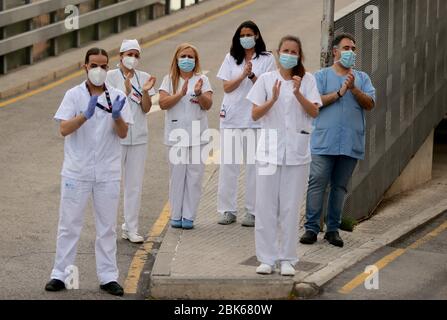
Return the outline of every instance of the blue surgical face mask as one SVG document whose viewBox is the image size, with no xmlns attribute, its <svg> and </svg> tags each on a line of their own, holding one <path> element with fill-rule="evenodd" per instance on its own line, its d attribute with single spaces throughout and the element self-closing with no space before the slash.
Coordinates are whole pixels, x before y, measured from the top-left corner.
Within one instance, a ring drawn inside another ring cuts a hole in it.
<svg viewBox="0 0 447 320">
<path fill-rule="evenodd" d="M 282 53 L 281 53 L 279 57 L 279 62 L 284 69 L 288 70 L 293 68 L 298 65 L 298 57 L 299 56 Z"/>
<path fill-rule="evenodd" d="M 190 72 L 194 70 L 195 66 L 195 59 L 189 58 L 179 58 L 178 61 L 178 66 L 180 69 L 181 70 L 185 72 Z"/>
<path fill-rule="evenodd" d="M 347 50 L 349 51 L 341 51 L 341 56 L 339 61 L 345 68 L 349 69 L 353 67 L 354 67 L 356 60 L 356 54 L 351 50 Z"/>
<path fill-rule="evenodd" d="M 256 43 L 255 36 L 252 36 L 248 37 L 241 37 L 240 40 L 241 46 L 245 49 L 250 49 L 254 47 L 255 47 Z"/>
</svg>

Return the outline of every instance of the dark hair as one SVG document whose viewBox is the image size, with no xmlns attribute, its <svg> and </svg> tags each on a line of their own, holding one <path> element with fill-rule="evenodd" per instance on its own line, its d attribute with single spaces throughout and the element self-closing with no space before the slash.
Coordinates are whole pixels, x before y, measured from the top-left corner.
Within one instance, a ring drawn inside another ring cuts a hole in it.
<svg viewBox="0 0 447 320">
<path fill-rule="evenodd" d="M 282 38 L 279 43 L 278 48 L 278 52 L 285 41 L 293 41 L 297 43 L 299 47 L 299 54 L 298 65 L 293 68 L 292 71 L 292 76 L 298 76 L 302 78 L 305 74 L 306 72 L 305 68 L 303 64 L 304 60 L 304 54 L 303 52 L 301 40 L 297 37 L 291 35 L 287 35 Z"/>
<path fill-rule="evenodd" d="M 89 62 L 89 57 L 92 55 L 103 55 L 107 57 L 107 61 L 108 63 L 109 59 L 107 51 L 101 48 L 93 47 L 95 48 L 90 48 L 87 52 L 85 58 L 85 64 L 88 64 Z"/>
<path fill-rule="evenodd" d="M 266 46 L 263 39 L 258 26 L 254 22 L 249 20 L 242 23 L 237 29 L 233 37 L 232 41 L 232 45 L 230 51 L 231 56 L 235 59 L 238 66 L 242 63 L 245 57 L 245 50 L 240 43 L 240 33 L 243 28 L 248 28 L 252 30 L 257 38 L 255 48 L 256 55 L 255 57 L 256 59 L 259 55 L 263 55 L 267 54 L 266 50 Z"/>
<path fill-rule="evenodd" d="M 339 45 L 342 40 L 347 38 L 348 39 L 352 40 L 354 43 L 354 44 L 356 43 L 355 39 L 353 35 L 349 33 L 342 33 L 338 35 L 337 35 L 332 42 L 332 48 L 333 48 Z"/>
</svg>

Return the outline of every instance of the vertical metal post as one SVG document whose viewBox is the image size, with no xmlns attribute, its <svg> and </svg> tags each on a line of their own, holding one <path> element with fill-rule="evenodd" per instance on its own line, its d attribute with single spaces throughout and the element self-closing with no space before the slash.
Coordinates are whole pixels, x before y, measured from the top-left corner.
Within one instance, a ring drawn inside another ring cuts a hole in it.
<svg viewBox="0 0 447 320">
<path fill-rule="evenodd" d="M 33 62 L 33 45 L 26 47 L 26 64 L 32 64 Z M 31 31 L 33 28 L 33 20 L 32 18 L 26 20 L 27 26 L 27 31 Z M 29 4 L 32 2 L 29 0 L 25 0 L 25 4 Z"/>
<path fill-rule="evenodd" d="M 331 44 L 334 37 L 334 16 L 335 0 L 324 0 L 323 5 L 323 16 L 321 24 L 321 48 L 320 67 L 324 68 L 330 65 L 331 60 L 332 50 Z"/>
<path fill-rule="evenodd" d="M 54 38 L 50 39 L 50 47 L 51 55 L 53 56 L 57 56 L 59 52 L 57 38 Z M 50 13 L 50 24 L 56 23 L 57 21 L 57 12 L 55 11 L 51 12 Z"/>
<path fill-rule="evenodd" d="M 4 56 L 0 56 L 0 74 L 6 74 L 7 72 L 7 66 L 6 59 L 6 55 L 2 55 Z M 6 34 L 5 29 L 4 27 L 0 27 L 0 40 L 4 39 L 6 37 L 5 32 Z M 0 11 L 3 11 L 5 7 L 5 5 L 4 0 L 0 0 Z"/>
<path fill-rule="evenodd" d="M 169 0 L 165 0 L 165 15 L 169 15 L 171 12 L 171 1 Z"/>
<path fill-rule="evenodd" d="M 100 23 L 96 23 L 94 26 L 94 39 L 96 40 L 100 40 L 101 38 Z M 93 11 L 99 8 L 99 0 L 94 0 L 94 6 Z"/>
<path fill-rule="evenodd" d="M 334 16 L 335 0 L 323 0 L 323 15 L 321 23 L 321 46 L 320 67 L 324 68 L 330 65 L 332 56 L 332 43 L 334 36 Z M 323 211 L 320 217 L 320 230 L 323 231 L 324 227 L 325 216 L 327 211 L 326 207 L 327 205 L 327 190 L 325 190 L 325 194 L 323 202 Z"/>
</svg>

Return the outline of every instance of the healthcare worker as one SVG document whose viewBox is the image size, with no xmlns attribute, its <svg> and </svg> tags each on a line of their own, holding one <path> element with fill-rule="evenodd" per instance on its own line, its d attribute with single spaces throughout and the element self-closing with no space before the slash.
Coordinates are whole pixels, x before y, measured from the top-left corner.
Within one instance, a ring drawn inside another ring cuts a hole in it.
<svg viewBox="0 0 447 320">
<path fill-rule="evenodd" d="M 259 123 L 252 120 L 251 113 L 252 104 L 246 97 L 249 91 L 260 75 L 266 72 L 276 70 L 274 55 L 266 51 L 266 46 L 257 25 L 251 21 L 245 21 L 237 29 L 233 37 L 230 52 L 226 56 L 218 73 L 217 77 L 223 80 L 224 96 L 220 112 L 221 144 L 221 159 L 219 173 L 218 196 L 218 212 L 222 215 L 218 223 L 224 225 L 230 224 L 236 221 L 237 211 L 238 179 L 240 171 L 240 164 L 245 163 L 245 216 L 242 222 L 242 226 L 253 227 L 255 223 L 254 209 L 255 205 L 255 184 L 256 180 L 255 157 L 257 130 Z"/>
<path fill-rule="evenodd" d="M 118 270 L 116 260 L 116 224 L 120 190 L 121 168 L 121 151 L 120 138 L 125 138 L 132 119 L 124 93 L 110 86 L 105 85 L 108 66 L 108 55 L 104 49 L 92 48 L 86 53 L 84 66 L 88 79 L 67 91 L 54 117 L 60 124 L 60 133 L 65 137 L 64 152 L 64 160 L 62 170 L 61 194 L 56 254 L 55 261 L 50 280 L 44 288 L 48 291 L 57 291 L 65 289 L 65 282 L 75 261 L 77 246 L 83 224 L 84 214 L 90 195 L 93 201 L 96 231 L 95 252 L 97 273 L 100 283 L 100 288 L 114 295 L 123 295 L 123 289 L 118 283 Z"/>
<path fill-rule="evenodd" d="M 153 89 L 156 79 L 147 73 L 142 71 L 136 70 L 141 54 L 141 49 L 137 40 L 123 40 L 120 50 L 120 62 L 117 69 L 112 70 L 108 72 L 106 81 L 112 86 L 126 93 L 127 98 L 134 123 L 129 126 L 127 137 L 121 140 L 122 148 L 122 161 L 124 196 L 124 222 L 122 225 L 122 238 L 134 243 L 140 243 L 145 240 L 138 232 L 138 218 L 141 205 L 141 198 L 146 157 L 147 157 L 148 131 L 146 114 L 150 111 L 152 105 L 151 100 L 151 96 L 155 95 L 155 90 Z"/>
<path fill-rule="evenodd" d="M 254 120 L 260 119 L 261 125 L 261 130 L 256 157 L 257 162 L 256 201 L 255 212 L 256 216 L 255 235 L 256 253 L 260 264 L 256 272 L 262 274 L 271 274 L 275 265 L 279 261 L 281 274 L 285 276 L 293 276 L 295 272 L 294 266 L 298 260 L 297 253 L 299 209 L 304 196 L 309 174 L 309 165 L 311 161 L 309 142 L 312 120 L 319 114 L 319 109 L 322 104 L 314 76 L 306 72 L 303 63 L 304 59 L 302 46 L 300 40 L 293 36 L 285 36 L 280 42 L 278 50 L 279 60 L 279 69 L 275 71 L 261 75 L 249 93 L 248 98 L 253 104 L 252 115 Z"/>
<path fill-rule="evenodd" d="M 159 90 L 160 98 L 159 102 L 161 110 L 166 110 L 165 119 L 165 137 L 164 142 L 168 147 L 170 171 L 169 196 L 171 215 L 171 226 L 175 228 L 192 229 L 196 215 L 202 190 L 202 179 L 204 171 L 204 161 L 201 155 L 203 146 L 209 142 L 202 134 L 208 127 L 208 123 L 206 111 L 212 107 L 212 89 L 207 77 L 201 74 L 200 62 L 197 49 L 191 44 L 185 43 L 178 46 L 173 57 L 169 74 L 165 76 Z"/>
</svg>

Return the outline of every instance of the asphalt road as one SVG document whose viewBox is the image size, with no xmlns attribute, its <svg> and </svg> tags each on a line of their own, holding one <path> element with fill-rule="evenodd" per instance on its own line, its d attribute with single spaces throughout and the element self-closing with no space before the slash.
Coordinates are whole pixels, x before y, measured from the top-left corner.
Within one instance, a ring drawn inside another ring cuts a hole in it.
<svg viewBox="0 0 447 320">
<path fill-rule="evenodd" d="M 85 75 L 68 81 L 54 88 L 0 109 L 0 218 L 0 299 L 108 299 L 112 297 L 99 291 L 95 268 L 94 251 L 95 228 L 90 205 L 78 247 L 77 265 L 80 273 L 80 290 L 72 290 L 55 294 L 44 292 L 44 286 L 49 277 L 54 259 L 60 192 L 60 172 L 63 159 L 63 139 L 58 133 L 58 128 L 52 118 L 60 103 L 65 91 L 83 81 Z M 213 107 L 209 113 L 210 127 L 218 128 L 219 107 L 223 92 L 220 81 L 215 77 L 225 55 L 229 50 L 234 31 L 243 20 L 252 19 L 259 25 L 269 50 L 275 50 L 280 38 L 286 34 L 298 35 L 302 39 L 308 70 L 315 71 L 319 64 L 319 47 L 322 0 L 259 0 L 254 3 L 148 48 L 143 51 L 139 68 L 157 76 L 156 88 L 160 85 L 162 77 L 167 73 L 174 49 L 180 42 L 191 42 L 199 48 L 203 69 L 209 71 L 208 75 L 215 90 Z M 151 113 L 148 117 L 150 144 L 146 168 L 140 225 L 140 233 L 146 235 L 162 210 L 167 200 L 168 182 L 168 167 L 165 148 L 162 143 L 164 116 L 163 111 Z M 124 283 L 132 259 L 139 246 L 118 238 L 118 263 L 120 271 L 120 283 Z M 143 276 L 137 295 L 126 295 L 124 299 L 142 298 L 147 282 Z M 337 0 L 337 8 L 343 7 L 353 0 Z M 120 208 L 118 226 L 122 223 L 122 212 Z M 84 57 L 85 48 L 78 52 Z"/>
<path fill-rule="evenodd" d="M 377 251 L 336 277 L 323 288 L 323 292 L 317 299 L 361 300 L 447 300 L 447 211 L 437 218 L 406 236 Z M 348 285 L 354 278 L 363 273 L 368 266 L 378 265 L 378 261 L 384 261 L 389 259 L 389 263 L 378 271 L 376 281 L 371 278 L 363 282 L 354 288 Z"/>
</svg>

